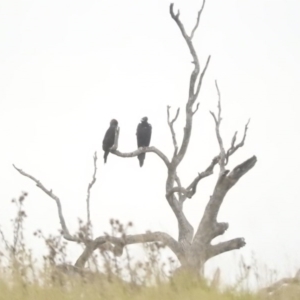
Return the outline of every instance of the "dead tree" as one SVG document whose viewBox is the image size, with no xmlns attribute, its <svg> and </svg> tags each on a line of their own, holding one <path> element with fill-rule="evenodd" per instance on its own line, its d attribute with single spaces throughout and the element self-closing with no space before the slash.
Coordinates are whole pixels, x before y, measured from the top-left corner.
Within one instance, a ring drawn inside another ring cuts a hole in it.
<svg viewBox="0 0 300 300">
<path fill-rule="evenodd" d="M 230 148 L 226 150 L 224 146 L 220 130 L 221 124 L 221 95 L 217 83 L 215 83 L 218 97 L 218 113 L 210 112 L 215 123 L 215 129 L 220 151 L 212 159 L 206 170 L 198 174 L 195 178 L 187 187 L 183 187 L 177 169 L 184 158 L 189 145 L 192 131 L 193 118 L 198 109 L 199 105 L 196 101 L 199 95 L 203 80 L 210 61 L 210 55 L 206 61 L 205 66 L 201 70 L 199 60 L 193 42 L 194 35 L 199 25 L 205 2 L 204 0 L 201 8 L 198 13 L 196 23 L 191 33 L 187 33 L 180 19 L 180 12 L 174 13 L 174 4 L 170 4 L 170 15 L 177 25 L 192 56 L 194 67 L 190 77 L 188 98 L 186 104 L 184 133 L 182 143 L 178 143 L 174 128 L 174 124 L 179 116 L 180 110 L 179 107 L 174 118 L 170 118 L 170 107 L 167 107 L 167 120 L 170 130 L 174 147 L 173 155 L 170 159 L 161 151 L 155 147 L 140 148 L 132 152 L 124 153 L 118 150 L 119 127 L 116 136 L 115 143 L 110 152 L 115 155 L 124 158 L 135 157 L 142 153 L 147 152 L 155 153 L 164 163 L 167 169 L 167 173 L 165 197 L 177 220 L 178 226 L 178 235 L 177 240 L 164 232 L 147 232 L 143 234 L 131 235 L 126 235 L 120 238 L 106 235 L 93 239 L 88 235 L 84 237 L 72 235 L 68 229 L 64 218 L 60 200 L 52 191 L 47 189 L 39 180 L 18 168 L 14 166 L 18 172 L 34 181 L 38 187 L 56 202 L 63 235 L 66 240 L 85 244 L 85 249 L 74 265 L 82 269 L 94 250 L 99 248 L 105 251 L 111 251 L 117 256 L 121 256 L 125 246 L 138 243 L 155 242 L 160 242 L 167 246 L 177 257 L 183 270 L 189 270 L 199 274 L 207 260 L 222 253 L 246 246 L 244 238 L 237 238 L 213 245 L 212 240 L 218 236 L 223 235 L 229 227 L 228 223 L 218 222 L 217 218 L 220 208 L 227 193 L 249 170 L 253 168 L 257 160 L 254 156 L 241 163 L 230 171 L 226 167 L 231 156 L 244 145 L 249 121 L 245 126 L 243 136 L 240 142 L 236 144 L 237 132 L 233 135 Z M 206 177 L 212 175 L 216 165 L 219 165 L 219 172 L 214 189 L 197 228 L 194 229 L 184 214 L 183 207 L 186 200 L 192 198 L 196 193 L 199 182 Z M 90 191 L 96 180 L 96 165 L 97 157 L 95 152 L 94 161 L 95 169 L 92 181 L 88 186 L 87 207 L 87 213 L 88 223 L 90 223 L 89 205 Z"/>
</svg>

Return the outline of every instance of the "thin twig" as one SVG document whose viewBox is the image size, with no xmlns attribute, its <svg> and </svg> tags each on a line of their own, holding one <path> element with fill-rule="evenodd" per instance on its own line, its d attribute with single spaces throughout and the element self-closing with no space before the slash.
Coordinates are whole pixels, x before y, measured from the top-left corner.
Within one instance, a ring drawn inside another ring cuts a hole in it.
<svg viewBox="0 0 300 300">
<path fill-rule="evenodd" d="M 196 99 L 198 96 L 202 85 L 203 79 L 209 65 L 209 64 L 211 57 L 210 55 L 209 55 L 206 61 L 205 67 L 204 68 L 200 75 L 199 81 L 197 87 L 195 94 Z"/>
<path fill-rule="evenodd" d="M 218 96 L 218 117 L 212 112 L 210 112 L 215 122 L 215 126 L 216 134 L 220 150 L 220 158 L 219 162 L 220 168 L 220 176 L 222 176 L 224 174 L 225 170 L 225 161 L 226 155 L 224 147 L 222 138 L 220 132 L 220 125 L 222 120 L 221 115 L 222 108 L 221 107 L 221 96 L 220 91 L 218 86 L 217 81 L 215 81 L 215 85 L 217 90 Z"/>
<path fill-rule="evenodd" d="M 171 122 L 170 119 L 170 106 L 167 106 L 167 118 L 168 124 L 170 128 L 172 136 L 173 143 L 174 147 L 174 158 L 177 154 L 178 150 L 178 146 L 177 142 L 176 135 L 174 128 L 174 123 L 177 119 L 179 115 L 180 111 L 180 108 L 178 108 L 175 116 L 172 120 Z"/>
<path fill-rule="evenodd" d="M 236 145 L 235 145 L 237 134 L 237 132 L 236 131 L 233 137 L 231 142 L 231 146 L 228 150 L 226 154 L 225 163 L 225 165 L 227 165 L 229 161 L 229 157 L 235 153 L 239 148 L 243 147 L 246 139 L 248 127 L 250 120 L 251 119 L 249 119 L 245 126 L 244 130 L 244 134 L 242 139 L 241 142 Z"/>
<path fill-rule="evenodd" d="M 203 0 L 202 6 L 200 10 L 198 11 L 197 20 L 195 25 L 191 33 L 190 38 L 191 39 L 193 39 L 195 31 L 196 31 L 199 25 L 201 15 L 204 8 L 205 2 L 205 0 Z"/>
<path fill-rule="evenodd" d="M 196 107 L 192 114 L 193 115 L 197 112 L 199 107 L 200 103 L 197 103 Z"/>
</svg>

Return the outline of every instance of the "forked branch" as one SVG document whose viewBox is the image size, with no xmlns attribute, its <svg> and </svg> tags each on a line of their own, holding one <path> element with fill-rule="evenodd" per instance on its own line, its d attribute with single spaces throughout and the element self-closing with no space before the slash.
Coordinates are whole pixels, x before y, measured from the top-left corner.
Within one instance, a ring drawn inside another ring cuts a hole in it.
<svg viewBox="0 0 300 300">
<path fill-rule="evenodd" d="M 192 41 L 195 32 L 199 25 L 200 18 L 204 8 L 205 1 L 203 1 L 202 7 L 198 13 L 196 24 L 192 31 L 191 36 L 188 36 L 184 27 L 179 17 L 181 12 L 174 13 L 174 6 L 173 2 L 170 6 L 170 14 L 173 19 L 177 24 L 188 47 L 193 59 L 194 68 L 192 72 L 190 77 L 189 92 L 189 96 L 186 107 L 186 124 L 185 124 L 183 140 L 178 154 L 174 163 L 178 166 L 182 160 L 186 152 L 188 147 L 192 129 L 192 121 L 194 113 L 198 110 L 199 103 L 193 112 L 193 106 L 199 94 L 199 93 L 205 73 L 209 64 L 210 56 L 208 58 L 204 69 L 200 75 L 200 65 L 198 57 Z M 197 88 L 196 85 L 197 79 L 198 81 Z"/>
<path fill-rule="evenodd" d="M 211 220 L 216 220 L 220 207 L 225 196 L 230 189 L 238 182 L 240 178 L 253 168 L 257 161 L 256 156 L 253 156 L 239 165 L 234 168 L 231 172 L 227 171 L 228 175 L 225 175 L 218 180 L 214 190 L 214 192 L 208 205 L 209 213 Z"/>
<path fill-rule="evenodd" d="M 12 166 L 22 175 L 29 178 L 36 183 L 37 187 L 38 187 L 42 190 L 50 197 L 55 201 L 57 206 L 59 219 L 61 224 L 63 235 L 63 237 L 67 240 L 75 242 L 86 242 L 70 234 L 65 221 L 60 200 L 51 190 L 46 189 L 42 183 L 34 177 L 28 174 L 14 165 Z"/>
<path fill-rule="evenodd" d="M 235 133 L 233 137 L 231 142 L 231 146 L 228 150 L 226 154 L 225 161 L 225 165 L 227 165 L 229 161 L 229 157 L 235 153 L 239 148 L 243 147 L 246 139 L 248 127 L 250 120 L 251 119 L 249 119 L 245 126 L 244 130 L 244 134 L 242 139 L 241 142 L 236 145 L 235 145 L 237 134 L 237 130 Z"/>
<path fill-rule="evenodd" d="M 253 168 L 257 161 L 257 157 L 253 156 L 236 167 L 230 172 L 226 171 L 223 175 L 219 177 L 216 184 L 212 195 L 206 207 L 201 221 L 196 232 L 193 243 L 193 247 L 200 247 L 200 243 L 206 242 L 208 243 L 219 234 L 220 227 L 217 222 L 217 218 L 220 208 L 227 193 L 239 180 L 240 178 Z"/>
<path fill-rule="evenodd" d="M 193 62 L 195 66 L 193 71 L 191 75 L 190 83 L 189 96 L 189 101 L 193 102 L 195 101 L 194 96 L 195 88 L 194 90 L 196 80 L 200 70 L 200 66 L 198 57 L 192 42 L 192 39 L 188 36 L 182 23 L 179 18 L 180 14 L 179 9 L 176 15 L 174 12 L 174 5 L 172 2 L 170 5 L 170 14 L 171 16 L 178 26 L 187 44 L 191 54 L 193 58 Z M 197 28 L 196 26 L 194 32 L 195 32 Z"/>
<path fill-rule="evenodd" d="M 235 145 L 237 134 L 237 130 L 235 133 L 232 139 L 230 148 L 229 148 L 227 152 L 225 152 L 224 146 L 220 131 L 220 126 L 222 119 L 221 114 L 222 110 L 221 105 L 221 94 L 216 80 L 215 83 L 218 95 L 218 116 L 217 116 L 212 112 L 210 112 L 214 120 L 216 129 L 216 134 L 220 150 L 220 177 L 225 171 L 225 167 L 228 163 L 229 161 L 229 157 L 235 153 L 239 148 L 243 147 L 246 139 L 248 127 L 250 120 L 250 118 L 248 121 L 245 126 L 244 130 L 244 134 L 242 139 L 240 143 L 236 144 Z"/>
<path fill-rule="evenodd" d="M 179 193 L 183 195 L 184 197 L 179 198 L 180 202 L 184 202 L 186 199 L 187 198 L 191 198 L 195 195 L 197 187 L 198 184 L 200 180 L 213 174 L 213 170 L 215 166 L 218 162 L 219 160 L 219 156 L 216 156 L 212 161 L 208 168 L 204 171 L 200 173 L 198 173 L 198 175 L 193 181 L 187 188 L 184 188 L 180 185 L 171 189 L 167 195 L 168 196 L 169 196 L 173 193 Z"/>
<path fill-rule="evenodd" d="M 179 258 L 182 254 L 178 242 L 166 233 L 160 232 L 148 232 L 144 234 L 130 235 L 125 235 L 119 238 L 107 235 L 99 237 L 93 240 L 89 238 L 84 239 L 76 237 L 71 235 L 68 229 L 64 218 L 61 204 L 60 200 L 52 191 L 47 189 L 41 182 L 31 175 L 27 173 L 13 165 L 16 170 L 22 175 L 29 178 L 36 183 L 36 185 L 46 193 L 50 197 L 57 203 L 58 213 L 63 233 L 63 236 L 66 240 L 74 242 L 83 243 L 87 246 L 84 251 L 77 261 L 75 265 L 77 267 L 83 267 L 90 256 L 95 249 L 100 247 L 102 249 L 106 251 L 111 250 L 115 255 L 120 256 L 123 252 L 123 248 L 127 245 L 139 243 L 152 242 L 160 242 L 168 246 Z M 95 152 L 94 159 L 94 171 L 93 178 L 91 182 L 88 187 L 88 191 L 87 202 L 89 201 L 90 191 L 92 187 L 96 180 L 96 173 L 97 169 L 96 167 L 97 155 Z"/>
</svg>

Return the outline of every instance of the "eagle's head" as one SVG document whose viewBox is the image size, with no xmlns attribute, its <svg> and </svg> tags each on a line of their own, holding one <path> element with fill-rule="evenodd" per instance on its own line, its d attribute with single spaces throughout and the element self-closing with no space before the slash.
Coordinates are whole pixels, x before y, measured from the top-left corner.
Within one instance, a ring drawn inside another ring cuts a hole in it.
<svg viewBox="0 0 300 300">
<path fill-rule="evenodd" d="M 117 126 L 118 125 L 118 121 L 116 119 L 112 119 L 110 122 L 110 125 L 113 126 Z"/>
<path fill-rule="evenodd" d="M 145 122 L 145 124 L 148 120 L 148 117 L 143 117 L 141 120 L 141 122 Z"/>
</svg>

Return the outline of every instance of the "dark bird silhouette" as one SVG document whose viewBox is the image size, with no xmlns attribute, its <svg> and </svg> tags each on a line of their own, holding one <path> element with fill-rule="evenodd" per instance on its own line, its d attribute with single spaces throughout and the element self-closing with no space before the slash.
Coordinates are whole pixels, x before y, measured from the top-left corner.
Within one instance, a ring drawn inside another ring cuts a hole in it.
<svg viewBox="0 0 300 300">
<path fill-rule="evenodd" d="M 143 147 L 148 147 L 150 143 L 151 138 L 152 128 L 151 124 L 148 123 L 148 119 L 147 117 L 143 117 L 138 125 L 136 134 L 137 136 L 137 142 L 138 148 Z M 144 166 L 143 165 L 146 154 L 147 153 L 141 153 L 143 154 L 139 154 L 138 156 L 140 167 Z"/>
<path fill-rule="evenodd" d="M 106 132 L 104 137 L 102 147 L 104 151 L 104 163 L 106 163 L 110 148 L 114 145 L 115 135 L 116 130 L 118 126 L 118 121 L 114 119 L 112 119 L 110 123 L 110 126 Z"/>
</svg>

